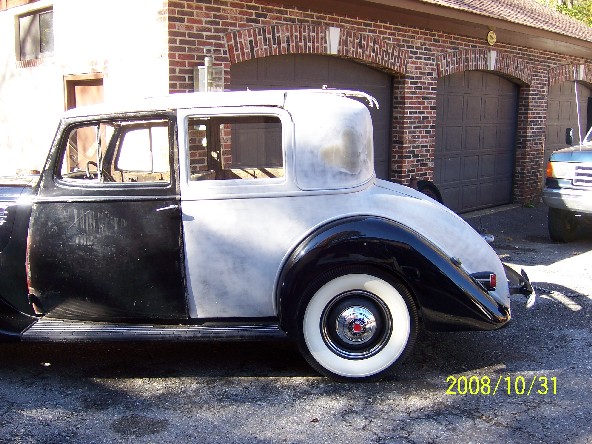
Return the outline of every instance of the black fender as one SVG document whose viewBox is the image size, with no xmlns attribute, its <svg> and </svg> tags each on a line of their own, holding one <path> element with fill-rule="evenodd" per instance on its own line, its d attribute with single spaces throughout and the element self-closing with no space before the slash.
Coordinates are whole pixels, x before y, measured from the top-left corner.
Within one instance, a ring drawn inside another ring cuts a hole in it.
<svg viewBox="0 0 592 444">
<path fill-rule="evenodd" d="M 24 314 L 12 306 L 0 295 L 0 342 L 12 342 L 19 341 L 21 337 L 21 333 L 30 326 L 37 321 L 37 318 Z"/>
<path fill-rule="evenodd" d="M 482 287 L 427 239 L 410 228 L 394 221 L 376 216 L 353 216 L 328 223 L 307 236 L 291 253 L 280 274 L 277 290 L 277 303 L 281 327 L 290 334 L 295 333 L 303 299 L 310 285 L 321 276 L 341 268 L 354 266 L 366 270 L 370 269 L 399 280 L 408 287 L 417 303 L 420 315 L 426 329 L 436 331 L 465 330 L 490 330 L 502 327 L 510 320 L 510 309 L 497 301 Z"/>
<path fill-rule="evenodd" d="M 29 303 L 28 296 L 28 289 L 26 271 L 26 254 L 28 231 L 31 212 L 31 203 L 25 203 L 17 204 L 16 201 L 8 210 L 14 218 L 10 235 L 5 247 L 0 252 L 0 298 L 3 298 L 10 306 L 14 307 L 21 312 L 30 315 L 34 314 L 33 310 Z"/>
</svg>

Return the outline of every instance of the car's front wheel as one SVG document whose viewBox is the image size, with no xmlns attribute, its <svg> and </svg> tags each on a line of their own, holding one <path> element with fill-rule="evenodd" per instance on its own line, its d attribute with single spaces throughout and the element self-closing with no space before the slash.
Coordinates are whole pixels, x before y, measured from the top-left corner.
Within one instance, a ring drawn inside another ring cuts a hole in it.
<svg viewBox="0 0 592 444">
<path fill-rule="evenodd" d="M 399 282 L 386 280 L 368 273 L 343 273 L 323 278 L 321 282 L 311 289 L 312 294 L 301 317 L 300 327 L 299 344 L 302 353 L 311 366 L 321 373 L 339 380 L 375 379 L 385 375 L 395 364 L 406 356 L 413 346 L 417 335 L 417 311 L 414 301 L 407 289 Z"/>
<path fill-rule="evenodd" d="M 548 215 L 548 228 L 551 239 L 558 242 L 570 242 L 576 239 L 578 224 L 577 218 L 573 212 L 566 210 L 554 208 L 549 208 Z"/>
</svg>

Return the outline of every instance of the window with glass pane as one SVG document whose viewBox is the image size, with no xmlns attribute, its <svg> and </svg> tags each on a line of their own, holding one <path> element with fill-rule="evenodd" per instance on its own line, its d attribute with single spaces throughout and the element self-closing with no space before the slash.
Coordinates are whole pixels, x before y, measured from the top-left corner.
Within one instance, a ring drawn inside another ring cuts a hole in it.
<svg viewBox="0 0 592 444">
<path fill-rule="evenodd" d="M 231 116 L 206 119 L 190 118 L 188 131 L 190 174 L 191 180 L 204 180 L 215 179 L 219 180 L 238 179 L 270 179 L 284 176 L 281 122 L 277 117 L 267 116 Z"/>
<path fill-rule="evenodd" d="M 68 181 L 86 181 L 81 183 L 138 183 L 155 182 L 161 184 L 170 183 L 170 166 L 169 159 L 170 149 L 168 121 L 156 120 L 139 122 L 119 121 L 99 122 L 72 127 L 68 133 L 67 142 L 63 148 L 62 163 L 60 170 L 60 179 Z"/>
<path fill-rule="evenodd" d="M 20 60 L 29 60 L 36 59 L 44 55 L 53 53 L 54 49 L 53 16 L 53 10 L 38 11 L 34 13 L 18 17 L 18 24 L 20 44 Z"/>
</svg>

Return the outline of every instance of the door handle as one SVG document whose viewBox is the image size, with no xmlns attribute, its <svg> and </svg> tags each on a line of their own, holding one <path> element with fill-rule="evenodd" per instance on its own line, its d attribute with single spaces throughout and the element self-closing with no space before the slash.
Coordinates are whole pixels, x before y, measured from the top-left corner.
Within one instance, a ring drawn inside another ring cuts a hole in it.
<svg viewBox="0 0 592 444">
<path fill-rule="evenodd" d="M 157 212 L 172 210 L 180 209 L 178 204 L 173 204 L 160 208 L 156 209 Z"/>
</svg>

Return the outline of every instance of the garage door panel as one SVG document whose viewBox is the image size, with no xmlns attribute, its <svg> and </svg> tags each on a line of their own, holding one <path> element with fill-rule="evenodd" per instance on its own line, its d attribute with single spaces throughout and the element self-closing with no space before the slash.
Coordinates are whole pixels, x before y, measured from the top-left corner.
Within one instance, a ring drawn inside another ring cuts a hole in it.
<svg viewBox="0 0 592 444">
<path fill-rule="evenodd" d="M 440 159 L 435 159 L 434 162 L 434 182 L 437 183 L 441 183 L 443 182 L 441 174 L 442 170 L 442 160 Z"/>
<path fill-rule="evenodd" d="M 460 206 L 462 201 L 461 188 L 459 187 L 454 187 L 452 188 L 444 188 L 440 189 L 443 201 L 447 203 L 445 204 L 451 208 Z"/>
<path fill-rule="evenodd" d="M 465 184 L 462 189 L 462 200 L 461 204 L 471 207 L 475 207 L 479 206 L 478 194 L 479 190 L 478 185 L 474 184 Z"/>
<path fill-rule="evenodd" d="M 451 96 L 449 97 L 445 97 L 444 101 L 445 103 L 445 114 L 447 121 L 451 123 L 456 122 L 463 122 L 464 100 L 463 96 Z"/>
<path fill-rule="evenodd" d="M 465 77 L 459 76 L 447 76 L 445 79 L 446 85 L 449 89 L 462 92 L 465 88 Z"/>
<path fill-rule="evenodd" d="M 272 81 L 280 79 L 290 81 L 294 81 L 295 77 L 295 65 L 293 59 L 289 58 L 281 63 L 274 64 L 266 63 L 262 63 L 262 59 L 258 59 L 258 63 L 262 66 L 262 70 L 264 74 L 263 80 L 268 81 Z"/>
<path fill-rule="evenodd" d="M 484 88 L 484 82 L 483 77 L 481 72 L 475 71 L 466 71 L 464 76 L 458 76 L 466 78 L 463 84 L 466 93 L 470 93 L 474 91 L 482 91 Z"/>
<path fill-rule="evenodd" d="M 459 212 L 492 206 L 510 202 L 511 197 L 514 162 L 518 88 L 508 80 L 493 74 L 479 71 L 471 71 L 443 77 L 438 82 L 438 105 L 436 122 L 435 181 L 441 191 L 446 205 Z M 456 130 L 462 127 L 461 154 L 450 150 L 450 135 L 448 131 L 452 126 Z M 462 95 L 463 111 L 462 116 L 456 115 L 454 120 L 450 118 L 450 101 L 460 102 Z M 446 110 L 442 110 L 442 104 L 447 105 Z"/>
<path fill-rule="evenodd" d="M 560 140 L 559 137 L 559 128 L 554 126 L 555 127 L 552 127 L 548 126 L 546 130 L 546 145 L 558 145 Z"/>
<path fill-rule="evenodd" d="M 497 132 L 497 142 L 498 146 L 502 147 L 507 146 L 509 147 L 513 145 L 515 140 L 515 129 L 505 126 L 500 126 L 496 128 Z"/>
<path fill-rule="evenodd" d="M 490 154 L 488 155 L 481 155 L 479 158 L 479 175 L 478 177 L 482 179 L 482 181 L 495 177 L 495 155 Z"/>
<path fill-rule="evenodd" d="M 500 101 L 498 97 L 487 96 L 489 97 L 483 97 L 483 117 L 484 121 L 494 121 L 499 119 L 498 112 L 500 109 Z"/>
<path fill-rule="evenodd" d="M 316 57 L 312 59 L 290 59 L 294 67 L 294 72 L 291 80 L 294 81 L 297 79 L 302 80 L 317 81 L 322 83 L 327 81 L 329 73 L 329 61 L 324 58 L 318 58 Z M 270 66 L 274 64 L 266 64 Z"/>
<path fill-rule="evenodd" d="M 547 121 L 548 120 L 555 120 L 559 119 L 560 113 L 560 109 L 559 102 L 554 100 L 549 100 L 548 107 Z"/>
<path fill-rule="evenodd" d="M 464 122 L 477 122 L 481 121 L 482 111 L 482 98 L 474 96 L 468 95 L 464 99 L 465 106 Z"/>
<path fill-rule="evenodd" d="M 483 126 L 483 142 L 482 146 L 483 150 L 494 150 L 500 145 L 499 141 L 498 130 L 497 126 Z"/>
<path fill-rule="evenodd" d="M 443 158 L 441 176 L 443 184 L 450 183 L 456 183 L 460 180 L 461 174 L 461 167 L 462 157 L 449 157 L 444 159 Z"/>
<path fill-rule="evenodd" d="M 259 77 L 258 72 L 259 68 L 258 63 L 246 63 L 242 64 L 235 65 L 235 70 L 236 76 L 245 79 L 255 79 Z"/>
<path fill-rule="evenodd" d="M 479 175 L 479 158 L 478 154 L 473 156 L 466 156 L 462 158 L 463 164 L 463 174 L 462 176 L 464 180 L 469 180 L 478 179 Z"/>
<path fill-rule="evenodd" d="M 351 85 L 370 85 L 374 86 L 378 84 L 383 84 L 385 73 L 375 70 L 370 69 L 365 65 L 357 63 L 349 62 L 347 69 L 343 69 L 343 60 L 338 58 L 324 57 L 326 59 L 328 68 L 328 77 L 334 81 L 347 83 Z"/>
<path fill-rule="evenodd" d="M 453 126 L 445 129 L 445 133 L 444 144 L 443 149 L 452 155 L 454 153 L 460 153 L 462 146 L 462 136 L 463 128 Z"/>
<path fill-rule="evenodd" d="M 482 140 L 481 135 L 482 128 L 479 126 L 469 126 L 465 128 L 465 138 L 463 148 L 462 146 L 464 152 L 477 151 L 481 149 Z"/>
<path fill-rule="evenodd" d="M 574 116 L 577 116 L 575 104 L 573 104 L 570 100 L 569 102 L 563 101 L 562 100 L 559 104 L 560 110 L 560 115 L 565 117 L 568 120 L 573 120 L 578 121 L 574 119 Z M 575 101 L 575 97 L 574 95 L 574 99 Z"/>
<path fill-rule="evenodd" d="M 511 181 L 512 180 L 513 168 L 512 169 L 513 161 L 512 154 L 510 153 L 504 154 L 506 155 L 498 154 L 494 157 L 495 167 L 494 165 L 495 176 L 498 177 L 504 178 Z"/>
</svg>

